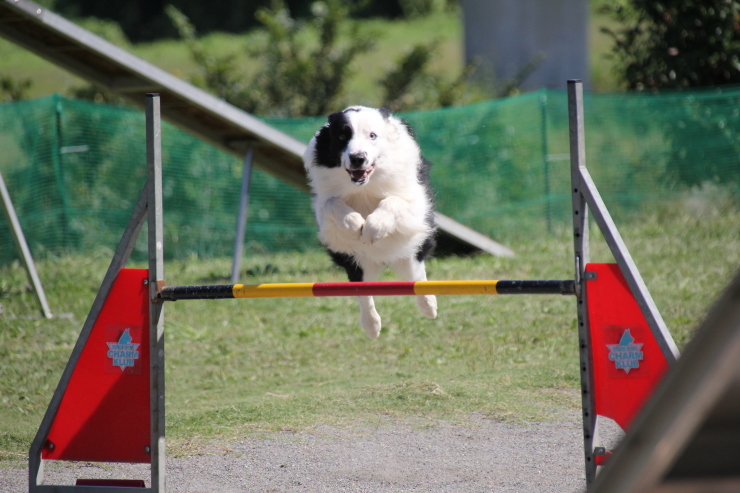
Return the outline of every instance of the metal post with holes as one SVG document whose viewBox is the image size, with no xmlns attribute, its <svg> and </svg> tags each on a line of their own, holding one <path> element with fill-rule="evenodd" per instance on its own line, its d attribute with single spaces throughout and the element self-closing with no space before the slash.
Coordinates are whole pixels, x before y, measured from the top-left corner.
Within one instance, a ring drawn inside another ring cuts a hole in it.
<svg viewBox="0 0 740 493">
<path fill-rule="evenodd" d="M 570 80 L 568 84 L 568 100 L 571 167 L 571 182 L 576 296 L 580 362 L 584 444 L 586 479 L 588 484 L 595 478 L 596 468 L 593 451 L 595 441 L 596 417 L 594 410 L 593 381 L 589 331 L 585 301 L 585 267 L 590 259 L 590 252 L 588 222 L 588 207 L 581 189 L 581 170 L 586 168 L 582 96 L 582 82 Z"/>
<path fill-rule="evenodd" d="M 575 274 L 575 283 L 577 302 L 581 376 L 584 442 L 587 484 L 595 480 L 597 469 L 594 444 L 599 443 L 598 430 L 598 419 L 595 412 L 595 407 L 593 366 L 588 314 L 586 308 L 586 294 L 585 283 L 594 272 L 585 272 L 589 256 L 588 215 L 590 211 L 606 242 L 666 362 L 670 365 L 675 363 L 679 355 L 678 349 L 663 320 L 586 167 L 582 83 L 578 80 L 569 80 L 568 85 L 568 99 L 572 189 Z"/>
<path fill-rule="evenodd" d="M 145 99 L 146 121 L 146 138 L 148 181 L 148 241 L 149 263 L 149 313 L 151 440 L 149 453 L 151 454 L 151 492 L 165 492 L 165 411 L 164 350 L 164 322 L 163 303 L 157 301 L 158 295 L 164 285 L 162 178 L 160 99 L 159 94 L 147 94 Z"/>
</svg>

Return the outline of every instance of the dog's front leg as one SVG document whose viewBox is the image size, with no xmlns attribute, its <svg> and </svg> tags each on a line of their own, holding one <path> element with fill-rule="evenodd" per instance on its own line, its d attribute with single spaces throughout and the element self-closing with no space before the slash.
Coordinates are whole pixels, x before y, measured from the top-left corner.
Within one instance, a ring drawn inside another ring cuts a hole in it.
<svg viewBox="0 0 740 493">
<path fill-rule="evenodd" d="M 386 237 L 396 229 L 398 224 L 409 214 L 409 205 L 407 201 L 398 197 L 392 196 L 383 199 L 375 210 L 367 216 L 360 240 L 366 244 L 371 244 Z"/>
<path fill-rule="evenodd" d="M 325 201 L 322 208 L 325 217 L 329 218 L 332 223 L 340 229 L 351 232 L 354 239 L 359 238 L 362 232 L 365 220 L 360 214 L 350 207 L 339 198 L 334 197 Z M 325 223 L 321 226 L 330 226 Z"/>
</svg>

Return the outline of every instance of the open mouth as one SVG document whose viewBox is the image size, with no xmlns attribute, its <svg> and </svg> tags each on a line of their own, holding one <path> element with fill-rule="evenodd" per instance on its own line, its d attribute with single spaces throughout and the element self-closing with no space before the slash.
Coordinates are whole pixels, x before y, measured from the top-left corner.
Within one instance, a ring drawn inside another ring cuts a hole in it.
<svg viewBox="0 0 740 493">
<path fill-rule="evenodd" d="M 374 169 L 374 165 L 365 169 L 355 170 L 346 170 L 350 176 L 353 183 L 357 185 L 362 185 L 366 183 L 370 175 Z"/>
</svg>

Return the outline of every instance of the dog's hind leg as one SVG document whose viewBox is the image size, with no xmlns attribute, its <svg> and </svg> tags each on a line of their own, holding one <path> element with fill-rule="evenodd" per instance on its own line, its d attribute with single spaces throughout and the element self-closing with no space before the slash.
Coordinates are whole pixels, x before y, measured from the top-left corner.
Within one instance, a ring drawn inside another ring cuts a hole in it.
<svg viewBox="0 0 740 493">
<path fill-rule="evenodd" d="M 360 267 L 352 255 L 336 252 L 329 250 L 329 253 L 332 259 L 338 266 L 343 267 L 346 271 L 350 282 L 371 282 L 376 281 L 383 267 L 373 264 Z M 381 319 L 375 308 L 373 296 L 360 296 L 358 299 L 361 314 L 360 319 L 361 325 L 367 334 L 372 339 L 377 338 L 381 330 Z"/>
<path fill-rule="evenodd" d="M 419 260 L 415 257 L 410 258 L 401 259 L 393 263 L 392 267 L 400 277 L 408 281 L 427 281 L 424 260 Z M 418 295 L 416 298 L 417 305 L 424 316 L 431 319 L 437 318 L 437 303 L 435 295 Z"/>
<path fill-rule="evenodd" d="M 377 338 L 381 330 L 381 319 L 375 308 L 374 299 L 372 296 L 359 296 L 358 298 L 361 314 L 360 321 L 362 326 L 369 338 L 373 339 Z M 377 281 L 379 275 L 383 268 L 375 264 L 362 266 L 363 275 L 361 280 L 364 282 L 373 282 Z"/>
</svg>

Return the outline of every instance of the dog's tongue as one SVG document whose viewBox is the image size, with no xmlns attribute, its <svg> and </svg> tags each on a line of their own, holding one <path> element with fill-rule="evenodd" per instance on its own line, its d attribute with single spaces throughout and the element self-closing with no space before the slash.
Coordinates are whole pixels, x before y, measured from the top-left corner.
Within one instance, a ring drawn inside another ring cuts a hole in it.
<svg viewBox="0 0 740 493">
<path fill-rule="evenodd" d="M 353 181 L 358 181 L 364 178 L 367 174 L 368 170 L 350 170 L 349 172 Z"/>
<path fill-rule="evenodd" d="M 361 182 L 365 180 L 369 174 L 373 169 L 372 167 L 362 170 L 348 170 L 349 173 L 353 182 Z"/>
</svg>

